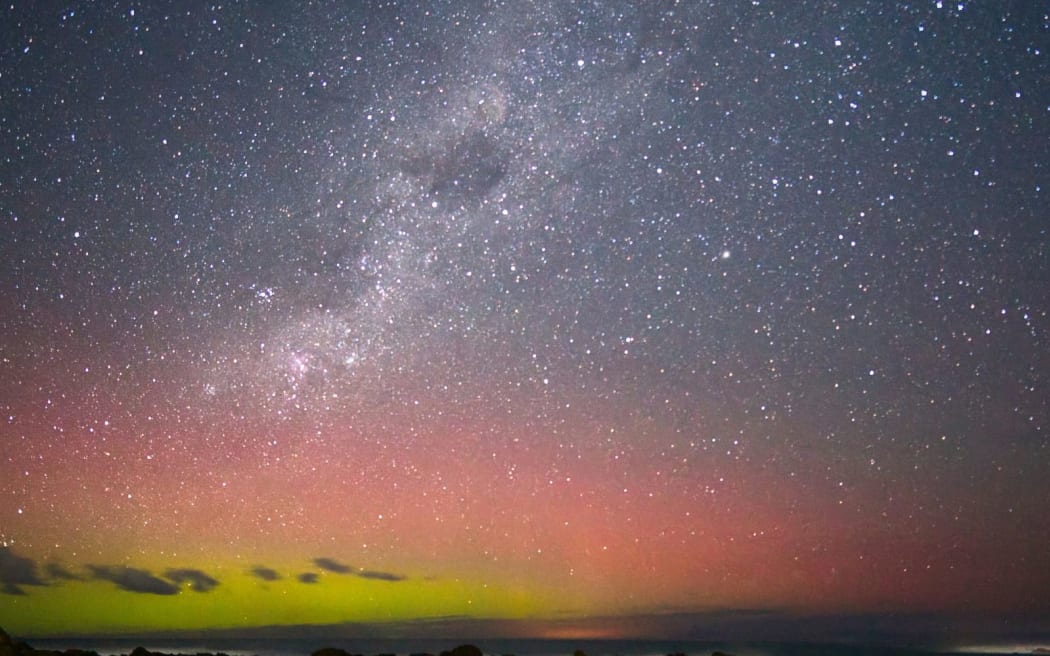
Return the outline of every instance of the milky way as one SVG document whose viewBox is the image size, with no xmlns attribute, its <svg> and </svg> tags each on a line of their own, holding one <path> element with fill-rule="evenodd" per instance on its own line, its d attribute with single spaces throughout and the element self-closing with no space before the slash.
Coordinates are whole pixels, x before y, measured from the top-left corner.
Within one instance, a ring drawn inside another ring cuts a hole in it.
<svg viewBox="0 0 1050 656">
<path fill-rule="evenodd" d="M 0 609 L 10 629 L 32 633 L 397 621 L 444 617 L 533 621 L 623 616 L 618 635 L 631 635 L 630 618 L 746 611 L 805 614 L 887 612 L 1023 618 L 1050 612 L 1050 498 L 1047 199 L 1049 15 L 1032 3 L 596 3 L 523 2 L 119 5 L 70 7 L 24 2 L 3 9 L 0 69 L 0 544 Z"/>
</svg>

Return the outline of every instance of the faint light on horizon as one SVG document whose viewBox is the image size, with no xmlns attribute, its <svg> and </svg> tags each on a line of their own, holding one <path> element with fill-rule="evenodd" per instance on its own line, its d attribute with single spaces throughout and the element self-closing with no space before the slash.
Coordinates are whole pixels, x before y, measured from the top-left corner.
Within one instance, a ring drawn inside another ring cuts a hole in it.
<svg viewBox="0 0 1050 656">
<path fill-rule="evenodd" d="M 953 651 L 957 653 L 1013 654 L 1036 653 L 1045 653 L 1050 652 L 1050 643 L 1038 644 L 1033 644 L 1004 643 L 1000 644 L 980 644 L 955 647 Z"/>
</svg>

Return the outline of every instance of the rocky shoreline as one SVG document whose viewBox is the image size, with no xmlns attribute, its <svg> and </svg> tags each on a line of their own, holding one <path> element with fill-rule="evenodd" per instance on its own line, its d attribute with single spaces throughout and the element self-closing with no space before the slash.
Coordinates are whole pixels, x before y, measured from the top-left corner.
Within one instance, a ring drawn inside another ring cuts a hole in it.
<svg viewBox="0 0 1050 656">
<path fill-rule="evenodd" d="M 0 656 L 104 656 L 95 651 L 79 649 L 67 649 L 63 651 L 42 649 L 37 649 L 23 641 L 15 641 L 0 627 Z M 414 653 L 409 656 L 485 656 L 481 649 L 471 644 L 464 644 L 447 651 L 442 651 L 436 654 L 427 652 Z M 230 656 L 223 652 L 202 652 L 194 654 L 175 654 L 158 651 L 152 651 L 140 646 L 123 656 Z M 314 651 L 310 656 L 365 656 L 338 648 L 326 647 Z M 731 656 L 733 655 L 715 651 L 710 656 Z M 572 656 L 586 656 L 585 652 L 577 650 Z M 394 654 L 376 654 L 373 656 L 397 656 Z M 684 654 L 668 654 L 668 656 L 687 656 Z"/>
</svg>

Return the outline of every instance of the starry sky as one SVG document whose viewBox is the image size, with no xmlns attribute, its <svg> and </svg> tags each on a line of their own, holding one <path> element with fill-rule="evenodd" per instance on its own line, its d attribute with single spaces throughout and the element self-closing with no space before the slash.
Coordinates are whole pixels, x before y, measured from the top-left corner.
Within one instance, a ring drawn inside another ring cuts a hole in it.
<svg viewBox="0 0 1050 656">
<path fill-rule="evenodd" d="M 1050 613 L 1050 394 L 1048 187 L 1050 13 L 1042 2 L 725 1 L 480 2 L 10 2 L 0 9 L 0 607 L 6 630 L 27 635 L 353 623 L 392 627 L 451 618 L 512 622 L 523 635 L 703 635 L 703 618 L 899 614 L 996 622 L 1006 630 Z"/>
</svg>

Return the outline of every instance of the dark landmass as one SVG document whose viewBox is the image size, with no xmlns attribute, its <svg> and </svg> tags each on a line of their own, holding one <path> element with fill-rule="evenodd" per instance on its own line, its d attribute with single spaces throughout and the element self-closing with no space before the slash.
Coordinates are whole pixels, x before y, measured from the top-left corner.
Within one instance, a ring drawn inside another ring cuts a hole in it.
<svg viewBox="0 0 1050 656">
<path fill-rule="evenodd" d="M 80 649 L 52 650 L 35 648 L 23 641 L 15 641 L 0 627 L 0 656 L 101 656 L 98 652 Z M 159 651 L 152 651 L 140 646 L 124 656 L 229 656 L 223 652 L 199 652 L 194 655 L 175 654 Z M 485 656 L 479 647 L 468 644 L 464 644 L 447 651 L 442 651 L 436 656 Z M 311 656 L 364 656 L 334 647 L 325 647 L 312 652 Z M 435 656 L 435 654 L 420 651 L 410 656 Z M 711 656 L 732 656 L 734 655 L 716 651 Z M 577 650 L 572 656 L 587 656 L 583 651 Z M 374 656 L 396 656 L 396 654 L 378 654 Z M 670 654 L 667 656 L 685 656 L 685 654 Z"/>
<path fill-rule="evenodd" d="M 762 653 L 780 656 L 827 656 L 831 655 L 866 656 L 933 656 L 939 654 L 949 654 L 955 652 L 905 647 L 866 646 L 859 644 L 775 643 L 759 642 L 751 646 L 761 646 Z M 112 656 L 115 652 L 108 650 L 102 654 L 96 651 L 76 648 L 60 649 L 37 649 L 22 640 L 12 638 L 0 627 L 0 656 Z M 225 651 L 208 652 L 168 652 L 139 646 L 118 656 L 230 656 Z M 480 648 L 471 644 L 463 644 L 448 650 L 434 651 L 413 651 L 408 656 L 486 656 Z M 302 656 L 397 656 L 397 654 L 380 652 L 364 654 L 336 647 L 328 646 L 309 652 L 305 649 Z M 698 646 L 698 650 L 688 653 L 671 650 L 665 656 L 736 656 L 731 651 L 712 650 L 713 646 L 703 649 Z M 566 656 L 589 656 L 582 650 L 571 651 L 571 647 L 564 652 Z M 609 652 L 597 648 L 594 654 L 617 654 L 624 653 L 610 646 Z M 1022 653 L 1027 654 L 1050 654 L 1050 649 L 1037 648 Z M 246 653 L 238 648 L 226 647 L 238 653 Z M 967 652 L 967 656 L 983 656 L 974 652 Z M 514 653 L 504 653 L 500 656 L 514 656 Z M 1003 656 L 1004 652 L 998 652 L 994 656 Z M 1013 652 L 1015 656 L 1023 652 Z"/>
<path fill-rule="evenodd" d="M 14 640 L 0 627 L 0 656 L 100 656 L 98 652 L 78 649 L 67 649 L 63 651 L 36 649 L 26 642 Z M 482 651 L 474 645 L 462 645 L 447 651 L 441 651 L 438 656 L 484 656 Z M 333 647 L 326 647 L 314 651 L 310 656 L 363 656 Z M 140 646 L 131 651 L 127 656 L 187 656 L 157 651 L 152 651 Z M 222 652 L 202 652 L 194 656 L 229 656 Z M 419 653 L 412 656 L 436 656 L 429 653 Z M 375 656 L 397 656 L 394 654 L 379 654 Z M 573 656 L 585 656 L 582 652 L 578 652 Z"/>
<path fill-rule="evenodd" d="M 67 649 L 62 651 L 43 649 L 37 649 L 25 642 L 14 640 L 0 627 L 0 656 L 100 656 L 99 652 L 80 649 Z M 141 647 L 137 647 L 126 656 L 189 656 L 187 655 L 177 655 L 151 651 Z M 194 656 L 229 656 L 223 652 L 216 653 L 199 653 Z"/>
</svg>

